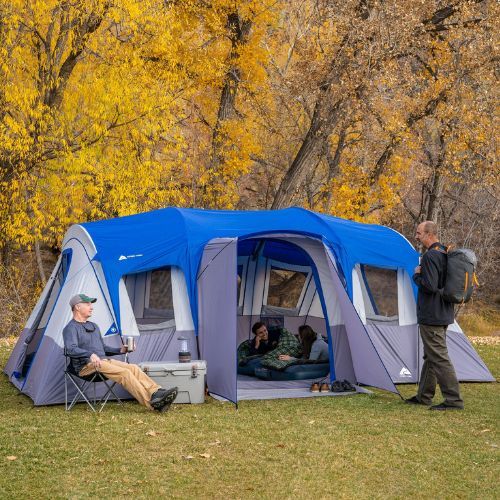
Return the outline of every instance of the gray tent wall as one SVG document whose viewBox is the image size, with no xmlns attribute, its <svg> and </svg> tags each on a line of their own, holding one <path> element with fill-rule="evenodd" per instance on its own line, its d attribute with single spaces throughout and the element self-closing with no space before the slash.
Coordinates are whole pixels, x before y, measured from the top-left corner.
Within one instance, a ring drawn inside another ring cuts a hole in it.
<svg viewBox="0 0 500 500">
<path fill-rule="evenodd" d="M 486 366 L 475 350 L 466 336 L 456 321 L 454 324 L 450 325 L 447 331 L 447 342 L 450 358 L 455 368 L 459 381 L 478 382 L 493 382 L 496 380 Z M 418 367 L 419 375 L 423 361 L 421 355 L 423 352 L 421 341 L 419 346 Z"/>
<path fill-rule="evenodd" d="M 360 265 L 356 265 L 352 272 L 353 286 L 353 301 L 359 316 L 383 360 L 394 382 L 407 382 L 416 381 L 417 371 L 416 367 L 417 361 L 418 343 L 419 339 L 417 334 L 416 319 L 416 308 L 413 289 L 410 278 L 404 269 L 393 270 L 393 276 L 396 280 L 397 296 L 397 311 L 395 316 L 387 317 L 377 314 L 372 303 L 361 272 Z"/>
<path fill-rule="evenodd" d="M 353 302 L 366 329 L 392 378 L 395 383 L 413 383 L 418 382 L 423 361 L 423 348 L 418 331 L 416 312 L 416 306 L 410 278 L 403 269 L 397 269 L 397 278 L 398 314 L 396 318 L 383 318 L 373 315 L 365 286 L 360 278 L 359 265 L 353 271 L 354 296 Z M 486 382 L 495 380 L 457 323 L 449 326 L 447 333 L 449 355 L 457 374 L 459 381 L 482 381 Z"/>
<path fill-rule="evenodd" d="M 333 280 L 338 293 L 337 297 L 340 305 L 349 342 L 353 364 L 357 382 L 363 384 L 385 389 L 389 391 L 399 393 L 390 377 L 386 367 L 375 346 L 372 339 L 367 332 L 345 290 L 334 265 L 335 261 L 331 252 L 328 252 L 329 257 L 328 262 Z"/>
<path fill-rule="evenodd" d="M 418 382 L 423 362 L 423 348 L 418 331 L 418 325 L 395 326 L 391 325 L 373 324 L 366 327 L 392 378 L 395 383 L 414 383 Z M 456 322 L 455 323 L 447 329 L 447 343 L 449 355 L 456 372 L 458 380 L 462 382 L 491 382 L 495 379 Z"/>
<path fill-rule="evenodd" d="M 50 291 L 51 291 L 58 272 L 61 261 L 61 257 L 59 257 L 55 266 L 33 310 L 30 315 L 24 328 L 21 333 L 4 369 L 5 372 L 16 387 L 21 388 L 24 382 L 24 378 L 16 378 L 13 374 L 17 372 L 21 374 L 26 358 L 27 351 L 32 342 L 36 342 L 35 334 L 37 333 L 41 318 L 44 314 L 45 310 L 53 305 L 48 304 Z M 39 335 L 43 333 L 39 331 Z"/>
</svg>

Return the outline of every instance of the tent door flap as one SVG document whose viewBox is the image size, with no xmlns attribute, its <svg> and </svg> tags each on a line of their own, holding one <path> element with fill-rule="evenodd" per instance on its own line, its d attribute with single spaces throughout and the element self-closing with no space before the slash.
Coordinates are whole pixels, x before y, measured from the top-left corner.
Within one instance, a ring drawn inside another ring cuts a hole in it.
<svg viewBox="0 0 500 500">
<path fill-rule="evenodd" d="M 237 329 L 237 238 L 221 238 L 211 240 L 205 247 L 197 279 L 198 299 L 198 314 L 199 320 L 198 329 L 201 358 L 207 362 L 207 380 L 208 390 L 233 402 L 237 401 L 236 353 Z"/>
</svg>

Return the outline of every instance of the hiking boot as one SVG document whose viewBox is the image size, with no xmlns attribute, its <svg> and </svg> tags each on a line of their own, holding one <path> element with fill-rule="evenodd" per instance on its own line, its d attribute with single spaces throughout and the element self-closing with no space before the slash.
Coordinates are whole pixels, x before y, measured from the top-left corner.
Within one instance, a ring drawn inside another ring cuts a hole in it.
<svg viewBox="0 0 500 500">
<path fill-rule="evenodd" d="M 173 401 L 167 401 L 164 403 L 162 403 L 158 405 L 158 406 L 154 408 L 155 410 L 161 413 L 168 411 L 171 406 L 172 402 Z"/>
<path fill-rule="evenodd" d="M 347 380 L 345 380 L 342 382 L 342 386 L 344 390 L 344 392 L 356 392 L 356 388 Z"/>
<path fill-rule="evenodd" d="M 152 394 L 150 401 L 150 403 L 152 406 L 162 401 L 162 400 L 165 396 L 167 394 L 167 390 L 162 388 L 159 388 L 156 392 Z"/>
<path fill-rule="evenodd" d="M 153 395 L 150 401 L 151 406 L 158 411 L 166 411 L 175 399 L 178 393 L 178 389 L 179 388 L 175 387 L 167 390 L 163 389 L 158 389 Z"/>
<path fill-rule="evenodd" d="M 441 411 L 452 410 L 463 410 L 464 408 L 463 406 L 459 406 L 447 404 L 446 402 L 442 402 L 442 403 L 435 405 L 432 406 L 428 409 L 433 410 Z"/>
<path fill-rule="evenodd" d="M 326 383 L 322 383 L 319 389 L 320 392 L 329 392 L 330 389 L 328 384 Z"/>
<path fill-rule="evenodd" d="M 320 388 L 319 384 L 317 383 L 313 383 L 311 386 L 310 391 L 313 392 L 319 392 Z"/>
<path fill-rule="evenodd" d="M 408 404 L 418 405 L 429 406 L 429 405 L 420 401 L 416 395 L 403 401 Z"/>
<path fill-rule="evenodd" d="M 331 386 L 331 391 L 334 392 L 338 393 L 341 392 L 345 392 L 341 381 L 334 381 Z"/>
</svg>

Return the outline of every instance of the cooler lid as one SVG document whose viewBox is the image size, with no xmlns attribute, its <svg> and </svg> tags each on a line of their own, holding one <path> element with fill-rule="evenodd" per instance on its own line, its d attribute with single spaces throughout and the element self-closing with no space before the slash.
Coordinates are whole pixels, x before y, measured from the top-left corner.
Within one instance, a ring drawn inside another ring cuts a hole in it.
<svg viewBox="0 0 500 500">
<path fill-rule="evenodd" d="M 138 364 L 144 372 L 149 373 L 181 372 L 191 373 L 193 369 L 200 370 L 206 370 L 206 360 L 194 360 L 186 363 L 159 361 L 161 362 L 147 362 L 147 361 L 139 363 Z"/>
</svg>

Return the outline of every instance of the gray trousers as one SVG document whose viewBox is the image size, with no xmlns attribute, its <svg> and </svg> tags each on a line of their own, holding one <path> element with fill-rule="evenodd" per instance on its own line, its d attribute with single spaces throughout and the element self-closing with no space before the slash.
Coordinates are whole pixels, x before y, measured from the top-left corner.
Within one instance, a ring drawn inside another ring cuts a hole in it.
<svg viewBox="0 0 500 500">
<path fill-rule="evenodd" d="M 424 325 L 420 324 L 419 327 L 424 350 L 424 363 L 422 368 L 417 396 L 422 403 L 430 405 L 435 394 L 436 384 L 439 384 L 445 403 L 452 406 L 464 407 L 464 404 L 460 394 L 459 384 L 457 378 L 454 368 L 449 358 L 446 342 L 446 334 L 447 326 L 442 326 Z"/>
</svg>

